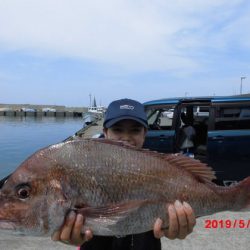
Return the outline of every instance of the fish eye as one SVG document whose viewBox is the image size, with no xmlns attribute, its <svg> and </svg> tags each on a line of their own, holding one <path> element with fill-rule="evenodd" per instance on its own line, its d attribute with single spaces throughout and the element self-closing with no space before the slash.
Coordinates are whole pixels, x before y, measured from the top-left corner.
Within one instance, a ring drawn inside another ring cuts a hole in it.
<svg viewBox="0 0 250 250">
<path fill-rule="evenodd" d="M 31 190 L 29 186 L 27 185 L 23 185 L 25 186 L 19 186 L 17 189 L 16 193 L 18 197 L 18 198 L 22 199 L 25 199 L 29 197 L 30 195 L 30 190 Z"/>
</svg>

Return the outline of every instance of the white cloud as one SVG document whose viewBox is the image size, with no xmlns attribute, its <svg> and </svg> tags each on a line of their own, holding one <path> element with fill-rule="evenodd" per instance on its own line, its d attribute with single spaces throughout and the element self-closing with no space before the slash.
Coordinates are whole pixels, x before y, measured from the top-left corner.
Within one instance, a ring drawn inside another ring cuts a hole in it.
<svg viewBox="0 0 250 250">
<path fill-rule="evenodd" d="M 234 35 L 239 33 L 237 22 L 241 25 L 241 35 L 245 31 L 249 21 L 248 13 L 243 12 L 244 16 L 239 16 L 233 12 L 245 1 L 239 0 L 231 0 L 229 4 L 228 0 L 179 0 L 173 1 L 159 0 L 153 1 L 145 0 L 131 1 L 119 0 L 109 0 L 105 1 L 99 0 L 45 0 L 41 1 L 27 0 L 0 0 L 0 43 L 5 49 L 16 50 L 26 50 L 43 55 L 52 55 L 83 58 L 104 63 L 114 64 L 134 70 L 173 71 L 191 72 L 196 71 L 203 66 L 199 56 L 199 49 L 206 47 L 220 46 L 222 47 L 232 39 Z M 235 18 L 231 25 L 224 28 L 223 20 Z M 249 47 L 249 38 L 241 42 L 242 46 Z M 220 29 L 216 30 L 217 24 L 222 25 Z"/>
</svg>

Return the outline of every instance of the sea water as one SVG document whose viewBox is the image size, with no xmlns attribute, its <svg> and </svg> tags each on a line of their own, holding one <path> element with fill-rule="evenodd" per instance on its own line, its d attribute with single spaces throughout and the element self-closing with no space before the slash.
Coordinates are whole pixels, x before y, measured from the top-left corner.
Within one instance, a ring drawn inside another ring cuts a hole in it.
<svg viewBox="0 0 250 250">
<path fill-rule="evenodd" d="M 0 180 L 15 170 L 16 167 L 29 156 L 33 153 L 42 148 L 52 144 L 60 142 L 65 139 L 72 135 L 83 127 L 83 122 L 82 118 L 74 118 L 42 117 L 14 117 L 0 116 Z"/>
</svg>

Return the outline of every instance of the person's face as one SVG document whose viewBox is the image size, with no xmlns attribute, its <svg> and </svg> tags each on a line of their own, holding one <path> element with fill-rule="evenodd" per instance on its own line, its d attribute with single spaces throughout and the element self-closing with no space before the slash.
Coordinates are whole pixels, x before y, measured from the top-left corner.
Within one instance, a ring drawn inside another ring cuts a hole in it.
<svg viewBox="0 0 250 250">
<path fill-rule="evenodd" d="M 143 145 L 145 137 L 147 131 L 145 127 L 139 123 L 133 120 L 121 120 L 113 125 L 112 127 L 108 128 L 104 128 L 103 130 L 105 138 L 111 139 L 119 141 L 123 141 L 131 145 L 141 148 Z"/>
</svg>

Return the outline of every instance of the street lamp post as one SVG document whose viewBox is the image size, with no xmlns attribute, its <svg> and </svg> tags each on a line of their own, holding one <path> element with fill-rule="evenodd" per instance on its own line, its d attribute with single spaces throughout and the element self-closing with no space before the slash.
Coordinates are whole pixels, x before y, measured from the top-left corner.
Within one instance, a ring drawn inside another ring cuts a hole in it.
<svg viewBox="0 0 250 250">
<path fill-rule="evenodd" d="M 240 90 L 240 94 L 242 94 L 242 82 L 245 78 L 246 80 L 246 77 L 241 77 L 241 81 Z"/>
</svg>

